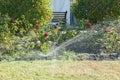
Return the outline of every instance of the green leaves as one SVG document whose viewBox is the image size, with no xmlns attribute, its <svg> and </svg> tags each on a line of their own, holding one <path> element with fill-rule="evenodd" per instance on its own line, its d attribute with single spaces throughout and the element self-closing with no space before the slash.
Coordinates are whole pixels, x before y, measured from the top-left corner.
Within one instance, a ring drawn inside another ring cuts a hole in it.
<svg viewBox="0 0 120 80">
<path fill-rule="evenodd" d="M 20 16 L 25 15 L 26 19 L 30 21 L 30 23 L 35 23 L 37 21 L 41 21 L 42 17 L 44 20 L 43 22 L 47 22 L 44 24 L 46 24 L 51 21 L 52 13 L 51 4 L 51 0 L 0 0 L 0 13 L 4 14 L 8 14 L 12 19 L 16 19 L 22 17 Z M 50 19 L 48 21 L 44 19 L 46 19 L 46 17 Z"/>
<path fill-rule="evenodd" d="M 118 18 L 120 14 L 120 1 L 118 0 L 76 0 L 76 2 L 72 4 L 72 11 L 76 18 L 79 20 L 83 18 L 85 19 L 89 19 L 91 22 L 95 22 L 102 21 L 104 17 L 109 16 L 111 18 Z"/>
</svg>

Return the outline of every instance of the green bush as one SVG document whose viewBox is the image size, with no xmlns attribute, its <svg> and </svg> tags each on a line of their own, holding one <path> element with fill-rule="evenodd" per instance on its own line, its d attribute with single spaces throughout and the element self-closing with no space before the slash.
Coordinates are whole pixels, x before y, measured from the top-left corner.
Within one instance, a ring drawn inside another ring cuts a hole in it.
<svg viewBox="0 0 120 80">
<path fill-rule="evenodd" d="M 0 13 L 4 14 L 8 14 L 11 18 L 16 19 L 22 16 L 23 15 L 25 15 L 26 19 L 33 23 L 35 23 L 37 21 L 41 22 L 41 25 L 48 23 L 51 19 L 52 14 L 51 1 L 52 0 L 13 0 L 15 1 L 11 0 L 0 0 Z"/>
<path fill-rule="evenodd" d="M 1 50 L 3 54 L 4 52 L 8 53 L 13 50 L 13 49 L 12 42 L 13 44 L 12 37 L 13 37 L 10 31 L 9 25 L 11 20 L 11 18 L 10 18 L 6 15 L 4 16 L 0 16 L 0 52 Z"/>
<path fill-rule="evenodd" d="M 117 18 L 120 14 L 120 1 L 118 0 L 76 0 L 76 2 L 72 4 L 72 11 L 75 16 L 78 20 L 79 20 L 83 19 L 81 18 L 88 19 L 92 22 L 95 22 L 103 20 L 104 17 L 108 16 L 113 18 Z"/>
<path fill-rule="evenodd" d="M 106 32 L 101 40 L 103 43 L 105 47 L 105 50 L 108 54 L 108 52 L 112 53 L 110 52 L 119 52 L 120 50 L 120 34 L 119 34 L 117 29 L 115 28 L 108 28 L 107 27 Z"/>
<path fill-rule="evenodd" d="M 101 50 L 99 51 L 107 53 L 113 53 L 114 52 L 119 53 L 120 49 L 120 31 L 119 33 L 120 27 L 120 19 L 116 19 L 118 20 L 111 20 L 113 21 L 110 20 L 104 21 L 100 24 L 94 26 L 93 30 L 96 30 L 99 35 L 98 38 L 98 40 L 97 40 L 101 46 Z"/>
<path fill-rule="evenodd" d="M 61 32 L 61 36 L 58 41 L 59 44 L 64 42 L 65 41 L 66 41 L 72 38 L 73 37 L 75 37 L 78 33 L 78 31 L 73 29 L 68 29 L 66 30 L 62 30 Z"/>
</svg>

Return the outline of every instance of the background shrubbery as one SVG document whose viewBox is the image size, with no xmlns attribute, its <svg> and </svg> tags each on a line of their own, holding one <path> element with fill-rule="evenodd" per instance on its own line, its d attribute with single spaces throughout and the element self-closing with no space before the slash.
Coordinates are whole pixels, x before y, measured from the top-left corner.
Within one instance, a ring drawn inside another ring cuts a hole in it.
<svg viewBox="0 0 120 80">
<path fill-rule="evenodd" d="M 12 19 L 16 19 L 22 16 L 23 15 L 25 15 L 26 19 L 27 20 L 28 20 L 33 23 L 35 23 L 37 21 L 41 22 L 41 25 L 45 24 L 49 22 L 49 20 L 51 20 L 52 15 L 51 0 L 0 0 L 0 13 L 4 14 L 8 14 Z"/>
<path fill-rule="evenodd" d="M 78 20 L 79 20 L 83 19 L 81 18 L 88 19 L 92 22 L 102 21 L 104 17 L 108 16 L 113 18 L 117 18 L 120 14 L 120 1 L 118 0 L 76 0 L 75 4 L 74 2 L 72 6 L 72 11 L 75 16 Z"/>
</svg>

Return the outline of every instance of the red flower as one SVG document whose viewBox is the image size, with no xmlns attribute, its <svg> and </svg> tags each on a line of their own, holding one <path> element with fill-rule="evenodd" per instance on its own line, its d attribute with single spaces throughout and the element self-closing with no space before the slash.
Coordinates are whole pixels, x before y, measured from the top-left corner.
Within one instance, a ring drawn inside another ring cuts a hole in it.
<svg viewBox="0 0 120 80">
<path fill-rule="evenodd" d="M 15 20 L 11 23 L 16 24 L 16 20 Z"/>
<path fill-rule="evenodd" d="M 118 30 L 116 29 L 113 30 L 116 32 L 118 32 Z"/>
<path fill-rule="evenodd" d="M 37 34 L 39 32 L 36 30 L 33 31 Z"/>
<path fill-rule="evenodd" d="M 110 32 L 111 28 L 110 30 L 110 27 L 107 27 L 105 31 L 108 32 Z"/>
<path fill-rule="evenodd" d="M 88 21 L 85 25 L 86 27 L 90 27 L 91 25 Z"/>
<path fill-rule="evenodd" d="M 44 35 L 44 37 L 47 37 L 48 36 L 48 32 L 45 32 Z"/>
<path fill-rule="evenodd" d="M 35 28 L 39 28 L 40 27 L 40 23 L 36 23 L 38 24 L 35 24 Z"/>
</svg>

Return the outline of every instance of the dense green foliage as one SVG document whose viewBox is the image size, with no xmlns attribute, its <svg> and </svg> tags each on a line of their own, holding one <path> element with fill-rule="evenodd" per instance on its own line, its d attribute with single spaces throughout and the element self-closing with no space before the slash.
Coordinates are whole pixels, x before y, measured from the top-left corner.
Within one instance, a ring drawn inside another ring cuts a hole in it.
<svg viewBox="0 0 120 80">
<path fill-rule="evenodd" d="M 0 13 L 4 14 L 8 14 L 11 18 L 16 19 L 22 16 L 23 15 L 25 15 L 26 19 L 33 23 L 35 23 L 37 21 L 41 22 L 41 26 L 43 24 L 45 24 L 50 20 L 52 15 L 51 2 L 50 0 L 0 0 Z"/>
<path fill-rule="evenodd" d="M 76 0 L 75 4 L 74 2 L 72 6 L 72 11 L 75 16 L 78 20 L 79 20 L 83 19 L 81 18 L 88 19 L 92 22 L 95 22 L 103 20 L 104 17 L 108 16 L 113 18 L 117 18 L 120 14 L 120 1 L 118 0 Z"/>
</svg>

